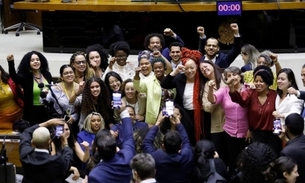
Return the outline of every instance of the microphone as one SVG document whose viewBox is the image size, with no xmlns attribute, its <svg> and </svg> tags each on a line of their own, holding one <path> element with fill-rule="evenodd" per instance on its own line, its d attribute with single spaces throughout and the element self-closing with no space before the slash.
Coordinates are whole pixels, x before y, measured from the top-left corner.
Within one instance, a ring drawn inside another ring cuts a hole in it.
<svg viewBox="0 0 305 183">
<path fill-rule="evenodd" d="M 52 83 L 50 84 L 39 83 L 38 86 L 41 90 L 43 88 L 46 87 L 56 86 L 57 85 Z"/>
<path fill-rule="evenodd" d="M 57 86 L 57 84 L 56 84 L 50 83 L 52 84 L 45 84 L 46 87 Z"/>
<path fill-rule="evenodd" d="M 39 83 L 38 86 L 40 89 L 44 88 L 44 83 Z"/>
</svg>

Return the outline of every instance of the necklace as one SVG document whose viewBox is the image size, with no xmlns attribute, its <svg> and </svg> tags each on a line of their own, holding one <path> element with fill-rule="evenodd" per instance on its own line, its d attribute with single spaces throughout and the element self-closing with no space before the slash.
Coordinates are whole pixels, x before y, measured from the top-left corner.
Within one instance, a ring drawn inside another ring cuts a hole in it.
<svg viewBox="0 0 305 183">
<path fill-rule="evenodd" d="M 64 83 L 62 83 L 62 86 L 65 94 L 68 99 L 68 101 L 71 97 L 72 96 L 75 94 L 74 88 L 74 84 L 73 82 L 72 91 L 70 90 L 71 91 L 67 91 L 67 90 Z M 70 92 L 70 96 L 69 94 Z"/>
<path fill-rule="evenodd" d="M 34 80 L 37 84 L 42 83 L 42 74 L 40 73 L 39 77 L 36 77 L 34 74 L 33 77 Z"/>
</svg>

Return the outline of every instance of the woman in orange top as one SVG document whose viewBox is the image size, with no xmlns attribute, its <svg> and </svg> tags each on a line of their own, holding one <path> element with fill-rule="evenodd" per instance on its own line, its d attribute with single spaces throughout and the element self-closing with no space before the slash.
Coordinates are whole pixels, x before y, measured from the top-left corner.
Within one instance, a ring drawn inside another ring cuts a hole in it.
<svg viewBox="0 0 305 183">
<path fill-rule="evenodd" d="M 15 84 L 10 77 L 8 73 L 4 71 L 3 67 L 0 64 L 0 129 L 12 129 L 12 125 L 14 121 L 19 119 L 22 118 L 23 111 L 22 109 L 23 105 L 22 94 L 20 87 Z"/>
</svg>

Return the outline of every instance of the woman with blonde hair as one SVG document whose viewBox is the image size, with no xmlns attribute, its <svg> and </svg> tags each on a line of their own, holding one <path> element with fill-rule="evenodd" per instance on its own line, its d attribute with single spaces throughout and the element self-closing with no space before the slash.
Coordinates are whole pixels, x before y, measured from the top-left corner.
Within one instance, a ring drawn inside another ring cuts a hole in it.
<svg viewBox="0 0 305 183">
<path fill-rule="evenodd" d="M 253 45 L 249 44 L 245 44 L 241 49 L 241 56 L 243 60 L 245 65 L 242 68 L 241 66 L 241 71 L 243 72 L 247 71 L 252 70 L 256 67 L 256 63 L 258 58 L 260 54 L 260 53 Z"/>
<path fill-rule="evenodd" d="M 77 142 L 80 144 L 84 142 L 85 141 L 89 143 L 91 149 L 92 143 L 94 140 L 95 136 L 100 130 L 105 128 L 105 123 L 103 118 L 100 113 L 94 112 L 92 112 L 85 118 L 84 123 L 83 131 L 79 132 L 77 135 Z"/>
</svg>

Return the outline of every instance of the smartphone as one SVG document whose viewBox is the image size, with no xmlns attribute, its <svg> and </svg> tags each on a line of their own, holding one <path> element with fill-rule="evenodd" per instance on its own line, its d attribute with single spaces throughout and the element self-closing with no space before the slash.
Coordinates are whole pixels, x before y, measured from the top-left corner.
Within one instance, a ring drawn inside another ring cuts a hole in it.
<svg viewBox="0 0 305 183">
<path fill-rule="evenodd" d="M 273 121 L 273 133 L 279 135 L 280 134 L 282 130 L 282 126 L 281 121 L 280 119 L 277 119 Z"/>
<path fill-rule="evenodd" d="M 122 104 L 121 99 L 121 93 L 117 92 L 116 92 L 112 94 L 113 107 L 116 108 L 120 108 Z"/>
<path fill-rule="evenodd" d="M 69 116 L 65 115 L 64 118 L 64 119 L 66 122 L 71 118 Z"/>
<path fill-rule="evenodd" d="M 63 134 L 64 130 L 64 126 L 60 125 L 58 126 L 56 126 L 55 132 L 55 136 L 58 137 L 59 137 Z"/>
<path fill-rule="evenodd" d="M 166 101 L 165 104 L 166 108 L 166 112 L 168 116 L 172 116 L 173 114 L 174 109 L 174 105 L 173 101 L 169 100 L 170 101 Z"/>
</svg>

